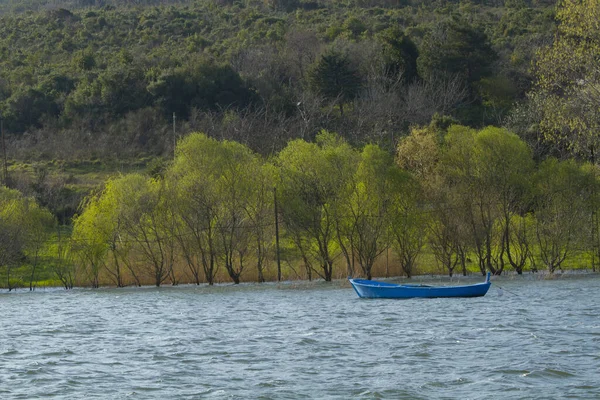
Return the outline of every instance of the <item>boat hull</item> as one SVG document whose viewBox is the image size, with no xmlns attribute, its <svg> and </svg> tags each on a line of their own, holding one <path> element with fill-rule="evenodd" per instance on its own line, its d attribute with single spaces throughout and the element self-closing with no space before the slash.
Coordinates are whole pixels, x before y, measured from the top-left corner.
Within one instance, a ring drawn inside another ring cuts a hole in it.
<svg viewBox="0 0 600 400">
<path fill-rule="evenodd" d="M 471 285 L 459 286 L 437 286 L 415 285 L 404 285 L 375 281 L 356 279 L 350 279 L 350 282 L 359 297 L 364 298 L 392 298 L 397 299 L 420 298 L 470 297 L 480 297 L 485 295 L 491 285 L 489 274 L 485 282 Z"/>
</svg>

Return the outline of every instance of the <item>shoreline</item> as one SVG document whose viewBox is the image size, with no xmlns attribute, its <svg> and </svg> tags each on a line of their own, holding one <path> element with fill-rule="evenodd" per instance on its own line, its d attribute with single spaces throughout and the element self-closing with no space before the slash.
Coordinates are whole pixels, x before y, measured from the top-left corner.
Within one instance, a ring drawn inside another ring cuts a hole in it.
<svg viewBox="0 0 600 400">
<path fill-rule="evenodd" d="M 168 290 L 187 289 L 196 288 L 201 289 L 213 287 L 217 290 L 228 288 L 239 288 L 243 289 L 254 288 L 308 289 L 318 286 L 336 288 L 351 288 L 347 278 L 337 278 L 328 283 L 324 279 L 303 280 L 304 279 L 258 282 L 248 281 L 237 284 L 230 282 L 219 282 L 212 285 L 205 283 L 198 285 L 191 283 L 181 283 L 176 285 L 164 284 L 159 287 L 152 285 L 145 285 L 139 286 L 131 285 L 120 287 L 108 285 L 102 285 L 96 289 L 89 286 L 76 286 L 68 290 L 60 286 L 39 286 L 30 291 L 28 287 L 13 288 L 10 292 L 4 286 L 0 286 L 0 293 L 23 293 L 68 291 L 137 290 L 147 290 L 151 289 Z M 593 271 L 589 269 L 574 269 L 551 273 L 547 271 L 525 272 L 520 275 L 513 271 L 504 272 L 500 275 L 491 276 L 492 284 L 495 280 L 506 281 L 514 281 L 518 280 L 527 281 L 552 280 L 560 279 L 595 278 L 600 276 L 600 271 Z M 373 280 L 385 281 L 394 283 L 421 282 L 459 283 L 463 281 L 476 282 L 485 278 L 480 273 L 472 273 L 465 276 L 456 274 L 450 278 L 448 275 L 432 274 L 415 275 L 410 278 L 404 276 L 380 277 L 373 277 Z"/>
</svg>

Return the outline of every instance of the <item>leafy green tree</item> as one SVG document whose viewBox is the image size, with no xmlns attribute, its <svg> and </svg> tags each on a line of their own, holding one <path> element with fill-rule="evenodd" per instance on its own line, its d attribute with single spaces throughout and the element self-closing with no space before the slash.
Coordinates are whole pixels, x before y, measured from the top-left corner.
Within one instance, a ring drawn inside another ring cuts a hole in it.
<svg viewBox="0 0 600 400">
<path fill-rule="evenodd" d="M 56 117 L 59 112 L 59 108 L 52 98 L 51 98 L 37 88 L 23 86 L 12 93 L 11 97 L 7 99 L 6 104 L 5 118 L 7 123 L 7 128 L 14 132 L 23 132 L 30 127 L 41 127 L 43 116 Z"/>
<path fill-rule="evenodd" d="M 477 139 L 478 149 L 476 154 L 477 170 L 481 178 L 481 183 L 489 192 L 494 193 L 496 202 L 502 219 L 500 225 L 504 233 L 503 240 L 506 256 L 511 266 L 520 274 L 527 258 L 527 251 L 523 246 L 527 244 L 526 237 L 519 234 L 519 230 L 513 231 L 516 216 L 525 214 L 528 206 L 533 168 L 533 161 L 531 151 L 523 141 L 515 135 L 504 130 L 496 128 L 487 128 L 479 132 Z M 522 251 L 515 252 L 518 248 Z M 513 242 L 517 247 L 513 247 Z"/>
<path fill-rule="evenodd" d="M 539 255 L 546 268 L 552 273 L 557 269 L 562 268 L 563 263 L 576 247 L 577 243 L 583 243 L 582 238 L 584 222 L 589 215 L 586 211 L 585 197 L 586 186 L 589 182 L 586 177 L 585 171 L 573 160 L 561 162 L 551 158 L 541 164 L 535 178 L 536 185 L 535 218 L 536 225 L 535 230 Z"/>
<path fill-rule="evenodd" d="M 499 128 L 487 128 L 479 132 L 463 127 L 455 126 L 450 128 L 445 140 L 446 144 L 440 167 L 443 168 L 445 179 L 449 186 L 459 194 L 456 199 L 458 209 L 465 211 L 465 218 L 471 238 L 471 243 L 476 253 L 482 275 L 488 270 L 495 274 L 501 273 L 505 266 L 507 256 L 514 268 L 519 270 L 518 263 L 512 258 L 510 243 L 510 223 L 514 215 L 524 210 L 525 195 L 528 185 L 527 181 L 531 173 L 533 165 L 530 151 L 525 144 L 515 135 Z"/>
<path fill-rule="evenodd" d="M 126 285 L 125 271 L 129 272 L 137 285 L 141 285 L 139 273 L 132 259 L 134 242 L 128 238 L 125 227 L 128 208 L 122 203 L 122 199 L 130 195 L 130 187 L 124 177 L 107 180 L 103 190 L 91 195 L 83 204 L 81 213 L 74 219 L 72 236 L 75 245 L 74 249 L 80 261 L 93 276 L 100 273 L 102 267 L 117 287 L 122 287 Z"/>
<path fill-rule="evenodd" d="M 401 73 L 404 82 L 410 83 L 418 78 L 417 61 L 419 54 L 417 47 L 411 39 L 402 30 L 397 27 L 392 27 L 385 30 L 378 35 L 378 39 L 383 43 L 383 55 L 387 68 L 388 74 L 394 77 Z"/>
<path fill-rule="evenodd" d="M 267 260 L 274 243 L 273 239 L 275 234 L 273 224 L 265 222 L 273 219 L 274 210 L 274 195 L 273 191 L 276 177 L 276 172 L 275 167 L 271 164 L 264 164 L 257 159 L 254 162 L 248 165 L 252 187 L 250 193 L 251 197 L 246 209 L 252 228 L 252 239 L 255 244 L 257 279 L 258 282 L 265 282 L 264 272 L 267 266 Z"/>
<path fill-rule="evenodd" d="M 316 63 L 310 71 L 308 75 L 310 86 L 313 90 L 329 101 L 336 102 L 339 106 L 340 112 L 343 117 L 344 114 L 344 104 L 348 103 L 358 96 L 361 88 L 361 78 L 357 70 L 353 68 L 347 56 L 335 51 L 330 51 L 322 56 Z"/>
<path fill-rule="evenodd" d="M 70 120 L 83 120 L 93 127 L 101 125 L 105 119 L 105 109 L 101 99 L 102 91 L 102 87 L 99 80 L 92 76 L 87 78 L 80 80 L 73 91 L 70 92 L 64 103 L 64 111 L 63 118 Z"/>
<path fill-rule="evenodd" d="M 359 18 L 355 16 L 350 16 L 343 23 L 342 27 L 347 33 L 348 31 L 350 38 L 357 39 L 368 30 L 367 26 L 364 21 Z"/>
<path fill-rule="evenodd" d="M 530 100 L 539 106 L 542 114 L 540 126 L 546 138 L 570 150 L 572 154 L 581 155 L 595 164 L 599 143 L 600 120 L 597 105 L 600 101 L 600 70 L 597 65 L 600 54 L 600 31 L 597 26 L 600 15 L 600 2 L 596 0 L 574 1 L 566 0 L 560 2 L 556 17 L 560 21 L 553 45 L 539 50 L 535 66 L 536 83 L 530 95 Z"/>
<path fill-rule="evenodd" d="M 395 195 L 393 202 L 391 207 L 393 211 L 389 220 L 389 225 L 392 247 L 397 253 L 400 263 L 402 269 L 409 279 L 415 272 L 417 264 L 417 258 L 421 251 L 425 243 L 426 219 L 426 215 L 423 211 L 422 205 L 423 201 L 423 192 L 419 182 L 409 177 L 404 177 L 398 176 L 396 183 L 396 187 L 392 191 Z"/>
<path fill-rule="evenodd" d="M 108 245 L 113 254 L 115 263 L 112 272 L 117 284 L 123 283 L 120 279 L 121 273 L 118 261 L 124 261 L 139 285 L 140 281 L 136 271 L 141 271 L 149 277 L 155 285 L 159 286 L 170 278 L 172 284 L 178 283 L 173 273 L 176 245 L 174 221 L 172 216 L 171 193 L 164 181 L 149 179 L 139 174 L 130 174 L 115 179 L 109 183 L 98 199 L 89 202 L 76 227 L 76 233 L 89 240 L 90 249 L 83 249 L 96 260 L 106 251 L 102 246 Z"/>
<path fill-rule="evenodd" d="M 351 159 L 355 157 L 349 145 L 336 135 L 322 131 L 317 137 L 317 143 L 310 143 L 300 140 L 291 141 L 277 156 L 276 164 L 280 171 L 278 191 L 281 195 L 281 213 L 287 234 L 300 252 L 309 280 L 313 270 L 327 281 L 332 281 L 334 260 L 339 255 L 340 249 L 339 238 L 336 230 L 340 225 L 342 194 L 349 178 L 354 174 L 346 168 L 352 164 Z M 314 267 L 314 263 L 319 264 L 320 270 Z"/>
<path fill-rule="evenodd" d="M 146 83 L 143 72 L 140 68 L 131 66 L 121 66 L 114 68 L 104 70 L 98 77 L 100 87 L 100 99 L 107 113 L 113 118 L 124 115 L 129 112 L 137 110 L 149 104 L 149 95 L 146 89 Z"/>
<path fill-rule="evenodd" d="M 86 274 L 92 287 L 97 288 L 100 284 L 100 273 L 103 268 L 107 268 L 110 271 L 106 264 L 109 250 L 109 240 L 108 235 L 101 235 L 107 231 L 102 231 L 100 225 L 108 223 L 108 216 L 104 216 L 100 214 L 99 206 L 97 197 L 91 197 L 84 207 L 84 212 L 80 215 L 75 217 L 73 222 L 74 226 L 72 236 L 74 240 L 74 250 L 77 257 L 86 270 Z M 117 267 L 117 279 L 116 283 L 117 287 L 123 286 L 119 270 Z"/>
<path fill-rule="evenodd" d="M 430 248 L 438 264 L 452 276 L 456 267 L 462 266 L 464 276 L 466 273 L 466 255 L 468 242 L 461 212 L 461 208 L 456 206 L 458 203 L 455 192 L 444 178 L 444 167 L 441 163 L 442 151 L 442 141 L 441 134 L 433 123 L 429 127 L 411 129 L 411 133 L 400 141 L 397 148 L 397 162 L 400 167 L 410 172 L 419 181 L 424 198 L 428 205 L 428 216 L 425 220 L 426 226 L 426 237 Z M 445 131 L 446 127 L 440 130 Z"/>
<path fill-rule="evenodd" d="M 419 75 L 429 81 L 435 76 L 443 75 L 450 76 L 459 76 L 466 82 L 471 84 L 490 74 L 492 63 L 497 57 L 484 33 L 466 22 L 454 19 L 450 19 L 438 24 L 426 35 L 420 47 L 420 51 L 417 63 Z"/>
<path fill-rule="evenodd" d="M 90 50 L 86 50 L 77 53 L 75 57 L 73 58 L 73 62 L 76 67 L 82 71 L 89 71 L 95 68 L 97 65 L 96 59 Z"/>
<path fill-rule="evenodd" d="M 25 197 L 19 192 L 0 185 L 0 268 L 4 268 L 6 272 L 6 287 L 10 290 L 14 289 L 17 282 L 11 274 L 14 267 L 24 262 L 26 256 L 31 265 L 30 289 L 35 272 L 40 252 L 54 224 L 54 219 L 48 211 L 37 204 L 33 198 Z"/>
<path fill-rule="evenodd" d="M 213 284 L 217 268 L 217 262 L 221 259 L 232 281 L 238 283 L 248 263 L 252 249 L 255 249 L 258 277 L 258 281 L 264 281 L 263 271 L 270 241 L 270 224 L 264 222 L 272 217 L 272 171 L 263 165 L 259 157 L 242 144 L 229 141 L 220 142 L 203 134 L 193 133 L 178 143 L 175 162 L 166 179 L 174 181 L 177 195 L 175 200 L 176 218 L 180 221 L 179 242 L 189 269 L 196 283 L 200 283 L 200 271 L 204 270 L 204 277 L 209 284 Z"/>
<path fill-rule="evenodd" d="M 173 166 L 169 170 L 167 179 L 175 181 L 175 214 L 179 222 L 177 226 L 179 230 L 177 237 L 184 258 L 195 283 L 200 284 L 202 276 L 209 285 L 213 285 L 218 268 L 217 259 L 218 255 L 217 246 L 217 212 L 219 200 L 215 181 L 220 169 L 215 156 L 220 145 L 215 139 L 208 138 L 206 135 L 193 133 L 177 143 L 176 156 Z"/>
<path fill-rule="evenodd" d="M 62 227 L 57 227 L 53 245 L 51 246 L 54 251 L 54 258 L 51 267 L 57 277 L 66 291 L 74 288 L 77 279 L 78 269 L 74 261 L 73 242 L 72 237 L 66 233 Z"/>
<path fill-rule="evenodd" d="M 253 202 L 258 199 L 254 196 L 256 190 L 265 190 L 262 186 L 258 187 L 255 184 L 260 172 L 260 162 L 257 156 L 247 147 L 236 142 L 225 141 L 220 144 L 217 153 L 212 156 L 217 160 L 220 170 L 215 182 L 219 201 L 217 211 L 217 235 L 220 241 L 221 254 L 226 269 L 232 281 L 236 284 L 240 282 L 240 276 L 246 267 L 251 249 L 254 224 L 259 221 L 249 214 L 254 208 Z"/>
<path fill-rule="evenodd" d="M 356 258 L 366 279 L 371 279 L 373 266 L 377 258 L 389 248 L 390 241 L 388 228 L 390 220 L 394 214 L 394 201 L 398 193 L 398 182 L 403 178 L 400 170 L 394 165 L 392 157 L 386 152 L 375 145 L 366 145 L 361 153 L 358 164 L 355 168 L 355 176 L 348 188 L 349 192 L 344 199 L 348 204 L 344 209 L 344 220 L 347 227 L 344 233 L 351 246 L 352 256 Z"/>
<path fill-rule="evenodd" d="M 175 253 L 176 249 L 175 222 L 172 216 L 173 208 L 171 203 L 172 197 L 169 186 L 163 180 L 152 180 L 134 174 L 124 178 L 126 183 L 133 184 L 129 192 L 130 198 L 120 200 L 125 204 L 125 219 L 124 227 L 129 239 L 135 244 L 135 249 L 141 255 L 140 259 L 143 270 L 152 280 L 157 288 L 169 278 L 172 284 L 177 284 L 177 278 L 174 274 Z"/>
<path fill-rule="evenodd" d="M 26 233 L 26 241 L 27 245 L 25 249 L 25 254 L 30 265 L 29 286 L 30 291 L 34 289 L 34 282 L 36 279 L 37 268 L 40 264 L 42 253 L 47 246 L 47 242 L 51 235 L 53 229 L 56 225 L 56 219 L 48 209 L 37 205 L 38 204 L 30 205 L 25 216 L 21 220 L 21 224 L 25 225 Z"/>
<path fill-rule="evenodd" d="M 154 100 L 155 104 L 159 106 L 165 116 L 170 117 L 174 111 L 180 118 L 187 118 L 193 108 L 204 110 L 215 110 L 233 108 L 242 108 L 250 104 L 253 98 L 253 93 L 245 84 L 239 75 L 229 65 L 202 60 L 198 62 L 191 62 L 181 67 L 163 71 L 155 77 L 152 76 L 147 88 Z"/>
<path fill-rule="evenodd" d="M 589 213 L 590 217 L 586 224 L 587 240 L 585 241 L 586 247 L 591 253 L 591 259 L 592 269 L 595 273 L 598 267 L 598 263 L 600 259 L 600 222 L 599 218 L 600 204 L 600 175 L 598 172 L 598 166 L 590 163 L 586 163 L 582 167 L 584 175 L 587 177 L 587 183 L 584 184 L 587 189 L 585 193 L 586 203 L 586 209 Z"/>
</svg>

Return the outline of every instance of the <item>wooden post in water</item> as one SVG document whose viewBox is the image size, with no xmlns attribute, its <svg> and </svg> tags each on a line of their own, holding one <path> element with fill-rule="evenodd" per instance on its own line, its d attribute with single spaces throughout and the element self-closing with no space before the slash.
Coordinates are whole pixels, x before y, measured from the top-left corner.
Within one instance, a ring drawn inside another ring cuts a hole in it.
<svg viewBox="0 0 600 400">
<path fill-rule="evenodd" d="M 277 195 L 276 192 L 276 187 L 273 188 L 274 194 L 274 203 L 275 221 L 275 225 L 276 247 L 276 255 L 277 265 L 278 277 L 278 281 L 281 281 L 281 266 L 280 257 L 279 234 L 278 211 Z"/>
</svg>

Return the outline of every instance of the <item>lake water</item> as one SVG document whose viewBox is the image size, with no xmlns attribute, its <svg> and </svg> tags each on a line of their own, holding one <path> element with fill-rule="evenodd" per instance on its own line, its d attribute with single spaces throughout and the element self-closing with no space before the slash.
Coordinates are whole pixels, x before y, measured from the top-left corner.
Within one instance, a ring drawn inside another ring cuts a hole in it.
<svg viewBox="0 0 600 400">
<path fill-rule="evenodd" d="M 318 283 L 247 284 L 238 286 L 110 289 L 42 290 L 34 292 L 0 293 L 0 399 L 62 398 L 157 399 L 318 399 L 383 398 L 387 399 L 600 398 L 600 277 L 593 275 L 546 280 L 531 276 L 495 279 L 486 297 L 470 299 L 360 300 L 346 282 Z M 482 280 L 475 276 L 468 283 Z"/>
</svg>

